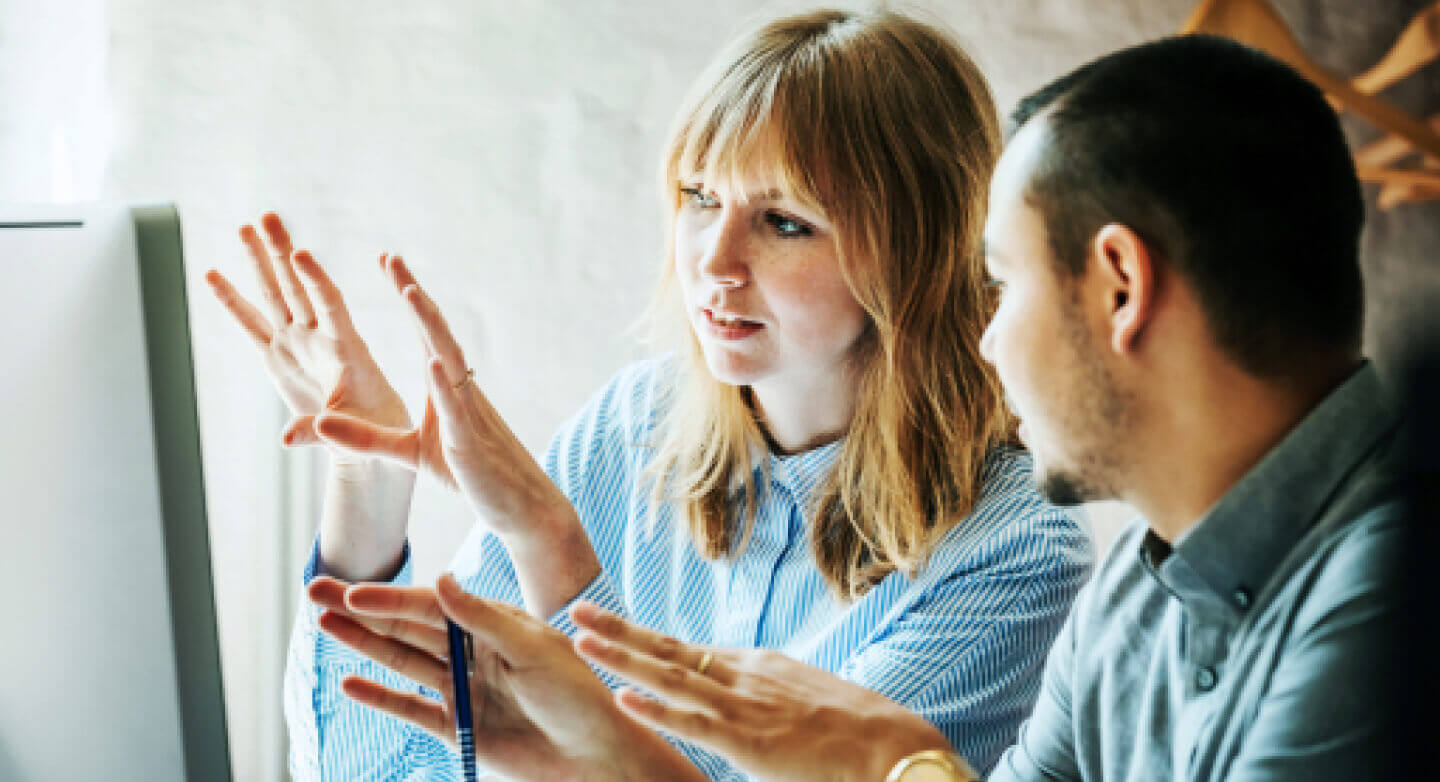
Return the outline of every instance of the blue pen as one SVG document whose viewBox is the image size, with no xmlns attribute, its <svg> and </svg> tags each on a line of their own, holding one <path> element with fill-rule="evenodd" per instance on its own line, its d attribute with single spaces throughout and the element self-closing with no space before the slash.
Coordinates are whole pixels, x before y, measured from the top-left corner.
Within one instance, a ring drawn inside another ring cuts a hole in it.
<svg viewBox="0 0 1440 782">
<path fill-rule="evenodd" d="M 455 623 L 447 618 L 449 649 L 449 661 L 455 697 L 457 736 L 460 747 L 462 769 L 465 782 L 476 782 L 477 776 L 472 713 L 468 677 L 468 662 L 470 658 L 471 637 Z"/>
</svg>

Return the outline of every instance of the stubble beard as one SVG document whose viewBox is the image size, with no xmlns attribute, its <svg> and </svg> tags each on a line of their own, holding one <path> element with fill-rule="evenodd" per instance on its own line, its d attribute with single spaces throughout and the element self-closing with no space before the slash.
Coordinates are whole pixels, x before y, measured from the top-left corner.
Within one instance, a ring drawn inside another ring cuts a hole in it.
<svg viewBox="0 0 1440 782">
<path fill-rule="evenodd" d="M 1121 388 L 1105 364 L 1100 350 L 1082 323 L 1077 297 L 1065 310 L 1064 340 L 1071 350 L 1072 360 L 1065 377 L 1060 380 L 1069 389 L 1060 420 L 1064 448 L 1070 463 L 1046 467 L 1036 474 L 1037 489 L 1046 500 L 1054 505 L 1068 507 L 1117 497 L 1124 472 L 1124 436 L 1134 430 L 1135 408 L 1133 396 Z"/>
</svg>

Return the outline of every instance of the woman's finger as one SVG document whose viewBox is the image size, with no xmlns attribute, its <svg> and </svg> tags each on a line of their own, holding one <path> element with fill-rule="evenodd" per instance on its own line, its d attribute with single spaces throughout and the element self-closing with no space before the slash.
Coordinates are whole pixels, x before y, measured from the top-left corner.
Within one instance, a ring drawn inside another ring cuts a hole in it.
<svg viewBox="0 0 1440 782">
<path fill-rule="evenodd" d="M 337 640 L 394 672 L 421 684 L 438 690 L 446 686 L 450 674 L 448 664 L 420 648 L 396 639 L 373 632 L 355 619 L 338 612 L 326 610 L 318 619 L 320 628 Z"/>
<path fill-rule="evenodd" d="M 433 407 L 436 413 L 438 427 L 452 446 L 458 446 L 470 439 L 474 433 L 460 395 L 463 390 L 452 385 L 442 361 L 437 357 L 432 357 L 427 367 L 428 373 L 429 399 L 433 401 Z"/>
<path fill-rule="evenodd" d="M 293 418 L 284 429 L 281 436 L 282 442 L 286 447 L 293 447 L 322 444 L 321 440 L 315 431 L 314 424 L 315 416 L 306 415 Z"/>
<path fill-rule="evenodd" d="M 591 603 L 579 603 L 571 609 L 571 617 L 579 627 L 592 633 L 615 648 L 626 649 L 646 656 L 661 664 L 674 664 L 692 671 L 698 671 L 703 660 L 705 664 L 704 676 L 726 686 L 733 686 L 736 678 L 735 670 L 721 656 L 729 657 L 727 650 L 712 650 L 702 646 L 682 642 L 675 638 L 628 621 Z"/>
<path fill-rule="evenodd" d="M 322 608 L 345 612 L 349 612 L 345 602 L 345 595 L 350 585 L 346 582 L 331 576 L 322 575 L 313 579 L 306 590 L 308 598 Z"/>
<path fill-rule="evenodd" d="M 445 573 L 437 582 L 435 593 L 445 614 L 470 633 L 477 644 L 487 646 L 509 663 L 527 665 L 541 663 L 540 658 L 546 650 L 540 644 L 551 634 L 552 628 L 517 607 L 497 601 L 477 597 L 464 591 L 449 573 Z M 558 631 L 552 631 L 562 640 L 569 641 Z"/>
<path fill-rule="evenodd" d="M 380 426 L 369 421 L 332 410 L 327 410 L 316 417 L 315 428 L 318 434 L 324 441 L 356 454 L 379 456 L 415 470 L 419 467 L 419 431 Z"/>
<path fill-rule="evenodd" d="M 215 296 L 257 346 L 263 349 L 267 349 L 273 337 L 273 330 L 270 323 L 260 311 L 250 304 L 219 271 L 212 269 L 206 273 L 205 278 Z"/>
<path fill-rule="evenodd" d="M 422 623 L 443 632 L 446 626 L 444 616 L 434 590 L 423 587 L 407 587 L 376 584 L 357 584 L 346 592 L 346 605 L 358 613 L 376 616 L 390 617 Z"/>
<path fill-rule="evenodd" d="M 394 286 L 397 293 L 402 293 L 407 287 L 418 284 L 401 257 L 383 254 L 379 257 L 379 264 L 382 271 Z M 422 329 L 418 329 L 418 337 L 420 341 L 422 352 L 426 355 L 433 355 L 434 351 Z"/>
<path fill-rule="evenodd" d="M 631 682 L 661 695 L 666 699 L 718 714 L 737 714 L 746 699 L 727 686 L 704 674 L 698 673 L 693 666 L 672 660 L 664 661 L 583 631 L 574 641 L 574 648 L 581 656 Z"/>
<path fill-rule="evenodd" d="M 403 292 L 406 287 L 419 284 L 404 262 L 402 257 L 383 254 L 380 257 L 380 266 L 395 287 L 397 292 Z"/>
<path fill-rule="evenodd" d="M 294 264 L 306 286 L 307 291 L 313 294 L 313 301 L 317 303 L 317 315 L 322 320 L 321 324 L 337 337 L 349 337 L 356 333 L 340 291 L 309 250 L 300 250 L 293 255 Z"/>
<path fill-rule="evenodd" d="M 644 697 L 634 690 L 623 688 L 616 692 L 615 699 L 620 708 L 638 721 L 654 729 L 695 742 L 722 754 L 732 755 L 740 743 L 726 722 L 708 713 L 681 708 Z"/>
<path fill-rule="evenodd" d="M 295 319 L 308 328 L 314 328 L 318 325 L 313 307 L 299 279 L 292 261 L 294 250 L 293 243 L 279 216 L 272 211 L 262 215 L 261 224 L 274 251 L 271 255 L 271 261 L 276 268 L 278 281 L 287 305 Z"/>
<path fill-rule="evenodd" d="M 350 611 L 336 612 L 378 635 L 390 638 L 413 647 L 439 660 L 448 661 L 449 652 L 448 636 L 444 630 L 438 630 L 431 625 L 397 617 L 378 616 Z"/>
<path fill-rule="evenodd" d="M 352 699 L 370 708 L 386 713 L 417 726 L 452 744 L 456 741 L 449 714 L 441 703 L 423 695 L 398 691 L 372 681 L 356 676 L 350 676 L 342 680 L 342 691 Z"/>
<path fill-rule="evenodd" d="M 274 327 L 281 328 L 290 324 L 293 320 L 290 310 L 286 304 L 275 275 L 275 271 L 270 256 L 270 252 L 256 230 L 252 225 L 246 224 L 240 228 L 240 238 L 247 248 L 260 286 L 262 299 L 270 313 L 270 320 Z"/>
<path fill-rule="evenodd" d="M 435 302 L 417 285 L 409 285 L 402 291 L 402 295 L 410 306 L 433 353 L 441 359 L 450 385 L 458 384 L 465 378 L 467 367 L 463 353 Z"/>
</svg>

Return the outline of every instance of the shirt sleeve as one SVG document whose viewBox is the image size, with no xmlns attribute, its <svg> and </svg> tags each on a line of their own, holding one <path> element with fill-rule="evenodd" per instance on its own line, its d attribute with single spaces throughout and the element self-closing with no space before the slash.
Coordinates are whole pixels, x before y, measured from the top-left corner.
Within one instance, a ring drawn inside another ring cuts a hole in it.
<svg viewBox="0 0 1440 782">
<path fill-rule="evenodd" d="M 1385 777 L 1379 766 L 1387 750 L 1386 729 L 1393 698 L 1385 697 L 1394 688 L 1393 655 L 1398 597 L 1394 584 L 1404 538 L 1399 514 L 1377 509 L 1374 523 L 1356 522 L 1360 529 L 1348 536 L 1316 582 L 1305 605 L 1296 615 L 1295 628 L 1231 768 L 1223 774 L 1225 779 L 1258 782 L 1301 779 L 1319 782 Z"/>
<path fill-rule="evenodd" d="M 940 729 L 963 756 L 982 774 L 993 766 L 1002 750 L 1015 740 L 1018 727 L 1034 705 L 1047 653 L 1066 620 L 1073 599 L 1089 575 L 1093 548 L 1086 533 L 1066 514 L 1051 508 L 1019 527 L 1020 531 L 988 548 L 991 553 L 973 565 L 951 574 L 897 621 L 885 636 L 867 647 L 840 670 L 843 677 L 883 694 L 928 719 Z"/>
<path fill-rule="evenodd" d="M 989 778 L 993 782 L 1015 782 L 1041 780 L 1057 782 L 1081 779 L 1076 755 L 1072 700 L 1076 638 L 1076 612 L 1072 611 L 1049 653 L 1037 701 L 1031 714 L 1021 725 L 1016 743 L 1005 750 Z M 1092 588 L 1087 586 L 1076 600 L 1081 605 Z"/>
<path fill-rule="evenodd" d="M 329 637 L 318 627 L 319 608 L 302 595 L 291 635 L 284 681 L 284 708 L 290 739 L 290 770 L 295 780 L 405 780 L 410 779 L 459 780 L 459 755 L 446 744 L 419 728 L 358 704 L 343 693 L 340 684 L 349 675 L 361 676 L 398 690 L 420 693 L 439 699 L 439 694 L 392 672 Z M 409 585 L 412 575 L 410 551 L 407 543 L 400 569 L 389 584 Z M 318 539 L 302 576 L 307 586 L 319 572 Z"/>
</svg>

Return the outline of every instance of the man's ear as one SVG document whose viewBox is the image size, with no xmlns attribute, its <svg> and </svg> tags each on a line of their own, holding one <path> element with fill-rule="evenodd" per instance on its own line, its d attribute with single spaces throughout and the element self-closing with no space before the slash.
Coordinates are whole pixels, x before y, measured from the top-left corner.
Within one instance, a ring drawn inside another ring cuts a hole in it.
<svg viewBox="0 0 1440 782">
<path fill-rule="evenodd" d="M 1091 261 L 1097 276 L 1098 294 L 1105 297 L 1106 318 L 1110 327 L 1110 346 L 1118 355 L 1133 351 L 1150 319 L 1156 293 L 1155 268 L 1149 246 L 1133 229 L 1122 224 L 1110 223 L 1100 228 L 1093 239 Z"/>
</svg>

